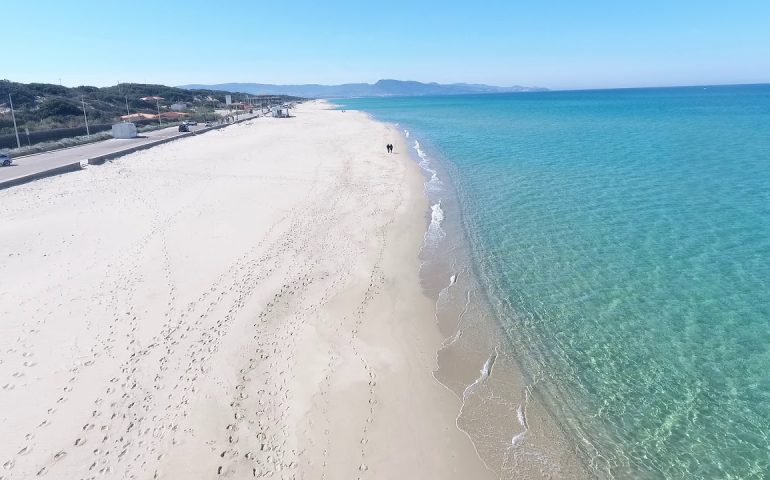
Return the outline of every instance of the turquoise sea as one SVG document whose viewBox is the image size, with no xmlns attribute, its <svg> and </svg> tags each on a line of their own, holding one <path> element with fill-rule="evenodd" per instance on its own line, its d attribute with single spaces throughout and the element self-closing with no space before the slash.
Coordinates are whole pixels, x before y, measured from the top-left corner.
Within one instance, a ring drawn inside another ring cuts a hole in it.
<svg viewBox="0 0 770 480">
<path fill-rule="evenodd" d="M 474 267 L 494 307 L 496 318 L 529 378 L 548 378 L 541 394 L 549 396 L 558 421 L 594 476 L 622 478 L 770 478 L 770 85 L 758 85 L 367 99 L 337 101 L 343 108 L 364 110 L 409 132 L 410 148 L 417 141 L 425 159 L 435 162 L 457 200 Z"/>
</svg>

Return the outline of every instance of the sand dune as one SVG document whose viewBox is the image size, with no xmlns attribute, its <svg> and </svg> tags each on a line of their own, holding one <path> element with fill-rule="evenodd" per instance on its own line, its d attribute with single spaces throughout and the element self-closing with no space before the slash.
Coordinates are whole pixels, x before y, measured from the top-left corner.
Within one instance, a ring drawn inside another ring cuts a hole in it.
<svg viewBox="0 0 770 480">
<path fill-rule="evenodd" d="M 489 478 L 467 437 L 454 426 L 459 402 L 430 375 L 441 339 L 434 323 L 433 305 L 420 291 L 417 256 L 427 221 L 420 174 L 395 130 L 357 113 L 332 111 L 323 102 L 300 105 L 292 119 L 263 118 L 137 153 L 100 167 L 39 181 L 0 193 L 0 478 L 251 478 Z M 388 142 L 397 144 L 395 155 L 384 152 Z"/>
</svg>

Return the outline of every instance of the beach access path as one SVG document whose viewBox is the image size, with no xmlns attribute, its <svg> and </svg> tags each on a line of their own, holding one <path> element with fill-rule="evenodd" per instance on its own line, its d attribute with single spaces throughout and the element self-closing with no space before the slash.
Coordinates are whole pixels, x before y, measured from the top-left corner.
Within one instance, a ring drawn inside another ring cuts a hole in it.
<svg viewBox="0 0 770 480">
<path fill-rule="evenodd" d="M 432 377 L 442 340 L 436 324 L 434 301 L 424 295 L 419 278 L 419 254 L 428 220 L 423 176 L 395 127 L 376 122 L 360 112 L 343 113 L 320 101 L 299 105 L 290 119 L 262 117 L 130 154 L 99 166 L 0 190 L 0 476 L 6 480 L 42 478 L 159 479 L 400 479 L 485 480 L 493 477 L 480 460 L 469 438 L 455 426 L 461 400 Z M 395 154 L 386 153 L 386 143 L 395 143 Z"/>
<path fill-rule="evenodd" d="M 78 170 L 81 163 L 85 164 L 91 159 L 97 159 L 103 156 L 115 156 L 132 151 L 138 148 L 148 147 L 156 144 L 228 125 L 224 124 L 208 127 L 200 124 L 190 127 L 190 133 L 179 132 L 177 126 L 141 133 L 137 138 L 129 139 L 109 139 L 82 145 L 24 156 L 13 157 L 13 164 L 8 167 L 0 167 L 0 189 L 6 188 L 48 176 Z M 253 118 L 257 114 L 241 116 L 244 119 Z"/>
</svg>

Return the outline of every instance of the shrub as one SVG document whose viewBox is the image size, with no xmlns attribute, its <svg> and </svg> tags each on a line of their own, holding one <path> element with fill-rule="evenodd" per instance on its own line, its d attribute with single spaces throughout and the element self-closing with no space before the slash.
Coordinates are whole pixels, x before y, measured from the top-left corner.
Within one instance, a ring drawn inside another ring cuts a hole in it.
<svg viewBox="0 0 770 480">
<path fill-rule="evenodd" d="M 39 113 L 44 117 L 56 117 L 80 115 L 82 114 L 81 108 L 70 101 L 55 98 L 53 99 L 45 100 L 40 106 Z"/>
</svg>

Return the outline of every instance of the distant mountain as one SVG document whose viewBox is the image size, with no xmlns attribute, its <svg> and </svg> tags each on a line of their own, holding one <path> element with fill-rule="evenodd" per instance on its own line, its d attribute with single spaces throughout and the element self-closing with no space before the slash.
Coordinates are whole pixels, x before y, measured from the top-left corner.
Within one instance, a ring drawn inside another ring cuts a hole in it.
<svg viewBox="0 0 770 480">
<path fill-rule="evenodd" d="M 258 95 L 288 95 L 311 98 L 369 97 L 392 96 L 451 95 L 464 94 L 479 94 L 517 92 L 546 91 L 544 88 L 519 86 L 503 87 L 478 84 L 456 83 L 452 84 L 424 83 L 413 81 L 405 81 L 386 79 L 373 84 L 363 83 L 356 83 L 337 85 L 320 85 L 316 84 L 294 85 L 283 85 L 248 83 L 228 83 L 211 85 L 191 84 L 178 87 L 185 89 L 210 89 L 248 93 Z"/>
</svg>

